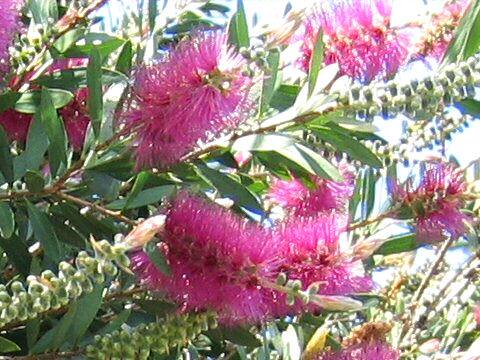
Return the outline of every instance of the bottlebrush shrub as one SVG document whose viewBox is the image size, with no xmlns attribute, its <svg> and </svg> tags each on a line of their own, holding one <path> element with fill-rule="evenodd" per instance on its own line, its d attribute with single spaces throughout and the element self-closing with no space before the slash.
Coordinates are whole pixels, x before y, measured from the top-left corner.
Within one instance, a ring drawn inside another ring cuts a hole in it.
<svg viewBox="0 0 480 360">
<path fill-rule="evenodd" d="M 480 80 L 480 44 L 476 31 L 480 18 L 480 0 L 429 1 L 420 9 L 399 0 L 327 0 L 306 8 L 294 1 L 284 9 L 280 0 L 252 20 L 260 2 L 190 1 L 140 2 L 51 0 L 0 1 L 0 357 L 15 359 L 234 359 L 354 359 L 447 358 L 470 359 L 478 357 L 480 285 L 478 273 L 479 167 L 474 140 L 480 108 L 477 91 Z"/>
</svg>

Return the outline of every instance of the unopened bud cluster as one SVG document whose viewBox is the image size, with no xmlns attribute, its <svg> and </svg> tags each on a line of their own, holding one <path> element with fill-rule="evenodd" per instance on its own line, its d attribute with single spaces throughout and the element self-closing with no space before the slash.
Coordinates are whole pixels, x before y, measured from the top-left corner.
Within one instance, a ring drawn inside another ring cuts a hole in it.
<svg viewBox="0 0 480 360">
<path fill-rule="evenodd" d="M 112 245 L 104 240 L 98 243 L 94 242 L 95 256 L 90 256 L 86 251 L 81 251 L 75 260 L 75 266 L 68 262 L 60 262 L 58 275 L 49 270 L 44 270 L 40 276 L 29 275 L 25 284 L 19 281 L 13 281 L 8 288 L 4 285 L 0 285 L 0 328 L 12 322 L 23 321 L 35 318 L 40 314 L 53 309 L 57 309 L 68 304 L 82 295 L 93 291 L 94 285 L 105 283 L 107 277 L 116 276 L 119 267 L 129 267 L 129 259 L 125 254 L 126 248 L 118 245 Z"/>
<path fill-rule="evenodd" d="M 87 347 L 86 352 L 87 357 L 91 359 L 113 359 L 134 360 L 149 359 L 152 352 L 158 355 L 166 353 L 172 348 L 185 346 L 189 340 L 193 340 L 203 331 L 217 327 L 217 318 L 215 314 L 210 312 L 205 313 L 176 315 L 157 323 L 142 324 L 134 328 L 120 330 L 103 336 L 97 335 L 94 344 Z"/>
<path fill-rule="evenodd" d="M 405 114 L 411 116 L 423 116 L 427 115 L 434 116 L 439 111 L 439 106 L 448 105 L 475 95 L 475 86 L 480 83 L 480 54 L 477 54 L 458 64 L 450 64 L 438 73 L 419 80 L 412 80 L 407 82 L 399 80 L 392 80 L 385 83 L 376 83 L 363 87 L 359 85 L 354 85 L 346 92 L 339 94 L 339 102 L 362 117 L 371 118 L 377 115 L 389 117 L 399 114 Z"/>
<path fill-rule="evenodd" d="M 23 34 L 20 37 L 19 41 L 16 42 L 14 46 L 10 48 L 10 56 L 12 68 L 17 74 L 25 72 L 29 65 L 42 50 L 44 45 L 56 39 L 55 34 L 57 30 L 54 25 L 54 20 L 49 17 L 47 25 L 37 25 L 34 34 L 29 35 Z"/>
<path fill-rule="evenodd" d="M 262 47 L 257 46 L 253 46 L 249 48 L 243 47 L 239 49 L 239 53 L 246 59 L 247 59 L 250 65 L 247 71 L 249 76 L 254 76 L 257 69 L 262 69 L 260 70 L 268 71 L 268 65 L 267 58 L 268 52 Z"/>
</svg>

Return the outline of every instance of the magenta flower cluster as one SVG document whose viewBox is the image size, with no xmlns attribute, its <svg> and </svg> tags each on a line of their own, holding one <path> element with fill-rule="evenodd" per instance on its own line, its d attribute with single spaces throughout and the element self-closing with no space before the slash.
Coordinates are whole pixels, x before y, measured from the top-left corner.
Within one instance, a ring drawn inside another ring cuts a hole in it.
<svg viewBox="0 0 480 360">
<path fill-rule="evenodd" d="M 341 166 L 340 170 L 344 178 L 342 182 L 338 182 L 324 179 L 318 176 L 311 176 L 309 185 L 295 177 L 290 180 L 285 180 L 275 179 L 272 184 L 269 192 L 268 197 L 272 202 L 277 204 L 289 211 L 291 216 L 299 216 L 304 217 L 313 216 L 324 211 L 335 210 L 343 212 L 348 201 L 353 194 L 355 186 L 355 179 L 353 173 L 347 170 L 345 166 Z"/>
<path fill-rule="evenodd" d="M 467 229 L 467 222 L 470 218 L 460 210 L 466 201 L 464 197 L 467 187 L 463 173 L 452 165 L 438 162 L 431 162 L 426 165 L 426 169 L 418 186 L 414 187 L 411 180 L 407 182 L 405 189 L 397 185 L 394 190 L 394 196 L 395 200 L 405 205 L 412 211 L 417 222 L 417 240 L 427 242 L 437 242 L 443 240 L 448 236 L 454 237 L 458 237 L 464 234 Z"/>
<path fill-rule="evenodd" d="M 137 167 L 166 167 L 177 162 L 200 142 L 205 141 L 227 129 L 233 129 L 245 120 L 251 108 L 250 90 L 253 84 L 252 78 L 246 74 L 247 62 L 228 42 L 227 34 L 222 31 L 207 31 L 194 33 L 191 39 L 183 40 L 174 48 L 157 64 L 140 69 L 136 75 L 135 94 L 138 109 L 129 115 L 128 124 L 137 131 L 136 159 Z"/>
<path fill-rule="evenodd" d="M 342 0 L 337 2 L 329 1 L 321 2 L 318 6 L 308 17 L 296 40 L 301 42 L 302 55 L 301 65 L 304 70 L 308 70 L 313 50 L 318 37 L 323 31 L 323 40 L 325 44 L 325 64 L 338 63 L 343 74 L 364 82 L 369 82 L 378 76 L 385 77 L 394 74 L 402 64 L 404 64 L 409 54 L 410 41 L 408 35 L 391 27 L 390 20 L 392 9 L 390 0 Z"/>
<path fill-rule="evenodd" d="M 24 0 L 0 0 L 0 78 L 3 82 L 3 78 L 9 71 L 9 49 L 13 44 L 14 37 L 21 30 L 20 13 L 21 7 L 23 6 Z"/>
<path fill-rule="evenodd" d="M 374 360 L 372 359 L 381 360 L 396 360 L 400 359 L 400 352 L 392 348 L 385 342 L 377 341 L 379 342 L 355 344 L 338 351 L 328 352 L 319 356 L 314 360 Z"/>
<path fill-rule="evenodd" d="M 173 300 L 181 304 L 184 311 L 211 309 L 217 311 L 223 323 L 230 324 L 262 321 L 281 316 L 298 313 L 306 309 L 300 300 L 291 306 L 287 305 L 284 293 L 276 290 L 272 287 L 280 273 L 285 273 L 290 280 L 301 280 L 305 287 L 318 282 L 320 288 L 319 293 L 325 295 L 347 295 L 371 289 L 371 280 L 359 271 L 356 263 L 343 256 L 338 247 L 339 235 L 342 230 L 333 214 L 308 219 L 300 218 L 292 223 L 272 229 L 266 229 L 258 224 L 248 222 L 220 206 L 208 203 L 204 200 L 183 192 L 172 204 L 168 212 L 166 224 L 158 250 L 162 252 L 170 266 L 172 274 L 167 276 L 159 270 L 144 252 L 138 252 L 132 257 L 133 269 L 140 279 L 154 290 L 165 292 Z"/>
</svg>

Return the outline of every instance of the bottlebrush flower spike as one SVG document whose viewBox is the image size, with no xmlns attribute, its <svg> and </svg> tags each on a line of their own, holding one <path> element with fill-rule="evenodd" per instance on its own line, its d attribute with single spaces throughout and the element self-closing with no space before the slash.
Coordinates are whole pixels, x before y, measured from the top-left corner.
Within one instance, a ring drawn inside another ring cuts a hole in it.
<svg viewBox="0 0 480 360">
<path fill-rule="evenodd" d="M 315 360 L 370 360 L 374 359 L 383 360 L 396 360 L 400 359 L 400 353 L 396 350 L 392 348 L 387 344 L 383 342 L 377 342 L 373 343 L 365 343 L 353 345 L 336 352 L 330 352 L 320 355 Z"/>
<path fill-rule="evenodd" d="M 447 0 L 442 10 L 438 13 L 433 15 L 430 21 L 426 21 L 422 29 L 422 35 L 418 47 L 417 55 L 423 56 L 431 56 L 438 61 L 441 61 L 447 50 L 449 45 L 453 38 L 455 31 L 459 25 L 462 18 L 472 1 L 468 0 Z"/>
<path fill-rule="evenodd" d="M 346 75 L 364 82 L 369 82 L 377 76 L 385 77 L 394 74 L 407 58 L 408 54 L 409 37 L 390 26 L 391 7 L 391 0 L 340 0 L 340 1 L 324 1 L 308 16 L 303 28 L 300 33 L 299 39 L 302 43 L 301 49 L 303 56 L 301 60 L 301 65 L 304 70 L 308 71 L 313 50 L 318 34 L 323 30 L 325 49 L 325 64 L 339 63 L 342 74 Z"/>
<path fill-rule="evenodd" d="M 406 189 L 401 189 L 398 185 L 394 190 L 394 198 L 410 208 L 416 216 L 417 222 L 417 240 L 427 242 L 435 242 L 443 240 L 447 236 L 458 237 L 464 234 L 467 228 L 465 223 L 470 219 L 467 215 L 461 212 L 461 208 L 464 204 L 463 196 L 465 193 L 467 185 L 464 179 L 463 173 L 452 165 L 438 162 L 433 162 L 428 164 L 425 172 L 417 188 L 412 190 L 411 182 L 407 183 Z"/>
<path fill-rule="evenodd" d="M 476 322 L 477 326 L 477 328 L 480 328 L 480 304 L 476 304 L 473 309 L 474 318 Z"/>
<path fill-rule="evenodd" d="M 353 261 L 340 250 L 339 239 L 345 222 L 337 212 L 331 212 L 322 214 L 316 217 L 302 218 L 296 218 L 286 223 L 276 232 L 277 242 L 281 244 L 284 261 L 279 271 L 286 273 L 288 280 L 300 280 L 305 288 L 316 283 L 320 284 L 318 295 L 350 295 L 371 290 L 372 282 L 370 278 L 364 274 L 360 262 Z M 281 309 L 284 314 L 290 314 L 294 308 L 294 313 L 301 312 L 305 306 L 298 301 L 293 307 L 287 310 Z"/>
<path fill-rule="evenodd" d="M 137 167 L 164 167 L 175 163 L 194 148 L 199 142 L 203 142 L 227 129 L 234 128 L 245 120 L 251 108 L 250 90 L 254 81 L 244 73 L 247 63 L 227 42 L 227 35 L 219 30 L 195 33 L 192 38 L 181 41 L 160 63 L 139 70 L 136 77 L 135 90 L 137 110 L 132 112 L 127 121 L 132 127 L 137 129 L 137 140 L 136 157 Z"/>
<path fill-rule="evenodd" d="M 353 194 L 355 186 L 354 181 L 354 175 L 344 168 L 341 168 L 344 182 L 337 182 L 324 179 L 317 176 L 311 176 L 311 180 L 314 188 L 310 188 L 297 178 L 290 180 L 274 180 L 268 195 L 269 199 L 290 211 L 291 215 L 298 216 L 313 216 L 323 211 L 336 210 L 343 211 L 350 198 Z"/>
<path fill-rule="evenodd" d="M 225 209 L 190 195 L 183 193 L 172 204 L 161 236 L 163 241 L 159 248 L 166 258 L 171 268 L 171 275 L 167 276 L 159 271 L 144 252 L 139 252 L 132 257 L 133 269 L 140 279 L 153 289 L 166 292 L 170 298 L 183 305 L 182 309 L 186 311 L 207 309 L 214 310 L 219 314 L 221 322 L 229 324 L 241 322 L 258 322 L 271 316 L 272 291 L 260 287 L 260 279 L 269 279 L 274 283 L 279 260 L 279 251 L 269 231 L 256 224 L 249 223 Z"/>
<path fill-rule="evenodd" d="M 10 56 L 9 52 L 9 48 L 12 44 L 15 34 L 19 32 L 21 28 L 20 15 L 20 11 L 23 4 L 23 0 L 0 0 L 0 79 L 9 72 L 9 60 Z"/>
<path fill-rule="evenodd" d="M 31 115 L 20 113 L 12 109 L 10 109 L 0 113 L 0 125 L 4 130 L 11 142 L 12 141 L 16 141 L 22 143 L 26 141 L 29 128 L 32 119 Z"/>
</svg>

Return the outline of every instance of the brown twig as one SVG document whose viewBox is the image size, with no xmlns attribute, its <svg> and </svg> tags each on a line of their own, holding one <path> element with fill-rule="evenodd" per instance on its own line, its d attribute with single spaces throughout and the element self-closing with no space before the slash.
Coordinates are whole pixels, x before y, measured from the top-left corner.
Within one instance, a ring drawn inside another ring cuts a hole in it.
<svg viewBox="0 0 480 360">
<path fill-rule="evenodd" d="M 119 212 L 113 211 L 99 205 L 77 197 L 61 191 L 55 192 L 52 195 L 64 200 L 74 203 L 81 206 L 90 208 L 95 211 L 104 215 L 115 219 L 122 222 L 133 226 L 137 225 L 137 221 L 128 218 L 123 215 Z"/>
</svg>

